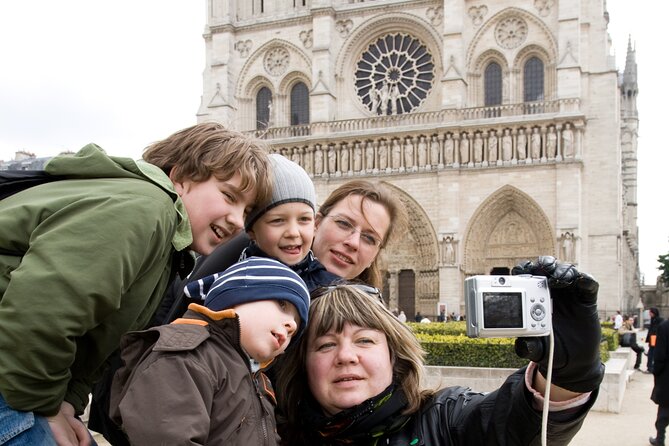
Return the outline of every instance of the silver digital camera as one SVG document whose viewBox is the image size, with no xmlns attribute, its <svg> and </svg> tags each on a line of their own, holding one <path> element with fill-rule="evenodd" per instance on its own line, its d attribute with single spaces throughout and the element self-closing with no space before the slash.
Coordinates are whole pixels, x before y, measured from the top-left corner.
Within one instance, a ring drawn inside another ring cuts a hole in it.
<svg viewBox="0 0 669 446">
<path fill-rule="evenodd" d="M 480 275 L 467 278 L 464 285 L 466 314 L 467 336 L 472 337 L 524 337 L 545 336 L 549 334 L 551 329 L 551 300 L 546 277 L 527 275 L 503 276 L 492 276 Z"/>
</svg>

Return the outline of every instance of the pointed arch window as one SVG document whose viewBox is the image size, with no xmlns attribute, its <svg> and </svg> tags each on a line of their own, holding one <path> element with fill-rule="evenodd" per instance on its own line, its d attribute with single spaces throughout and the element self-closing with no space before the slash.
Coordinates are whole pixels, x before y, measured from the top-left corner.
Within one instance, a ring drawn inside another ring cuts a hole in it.
<svg viewBox="0 0 669 446">
<path fill-rule="evenodd" d="M 262 87 L 258 92 L 256 96 L 256 130 L 264 130 L 270 126 L 272 99 L 272 94 L 268 87 Z"/>
<path fill-rule="evenodd" d="M 485 101 L 484 105 L 489 106 L 500 105 L 502 102 L 502 71 L 500 65 L 496 62 L 491 62 L 486 68 L 484 74 Z"/>
<path fill-rule="evenodd" d="M 290 123 L 292 126 L 297 125 L 308 124 L 310 119 L 309 100 L 309 93 L 305 83 L 299 82 L 292 87 L 290 95 Z"/>
<path fill-rule="evenodd" d="M 544 65 L 542 60 L 537 57 L 532 57 L 525 63 L 523 71 L 524 85 L 524 102 L 543 101 L 544 99 Z"/>
</svg>

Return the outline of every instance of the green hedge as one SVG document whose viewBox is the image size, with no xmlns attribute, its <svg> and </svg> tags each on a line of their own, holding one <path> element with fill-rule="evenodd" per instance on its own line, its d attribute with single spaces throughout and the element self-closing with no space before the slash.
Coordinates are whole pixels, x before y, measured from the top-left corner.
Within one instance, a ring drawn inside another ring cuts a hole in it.
<svg viewBox="0 0 669 446">
<path fill-rule="evenodd" d="M 515 353 L 514 348 L 515 338 L 467 338 L 465 322 L 456 322 L 424 324 L 418 323 L 406 323 L 411 327 L 427 354 L 426 365 L 445 366 L 506 368 L 518 368 L 526 365 L 529 361 L 519 358 Z M 617 332 L 610 328 L 602 327 L 602 341 L 600 345 L 600 353 L 602 362 L 606 362 L 610 356 L 609 351 L 617 349 L 619 344 Z"/>
</svg>

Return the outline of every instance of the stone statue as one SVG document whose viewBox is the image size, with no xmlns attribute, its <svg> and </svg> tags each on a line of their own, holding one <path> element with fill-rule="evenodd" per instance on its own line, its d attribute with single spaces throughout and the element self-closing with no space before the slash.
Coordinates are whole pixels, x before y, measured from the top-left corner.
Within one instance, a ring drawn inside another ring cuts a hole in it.
<svg viewBox="0 0 669 446">
<path fill-rule="evenodd" d="M 371 141 L 367 140 L 365 144 L 365 170 L 370 171 L 375 168 L 374 163 L 374 143 Z"/>
<path fill-rule="evenodd" d="M 299 165 L 301 165 L 300 149 L 296 147 L 295 146 L 292 150 L 292 154 L 291 159 L 292 161 Z"/>
<path fill-rule="evenodd" d="M 473 151 L 474 163 L 480 164 L 483 160 L 483 141 L 481 137 L 481 132 L 476 132 L 473 145 Z"/>
<path fill-rule="evenodd" d="M 422 167 L 426 166 L 427 162 L 427 148 L 426 139 L 424 135 L 420 135 L 418 145 L 418 167 Z"/>
<path fill-rule="evenodd" d="M 388 85 L 384 82 L 381 87 L 379 91 L 380 106 L 381 110 L 381 115 L 385 116 L 388 112 L 389 89 Z"/>
<path fill-rule="evenodd" d="M 469 163 L 470 159 L 469 150 L 469 141 L 467 133 L 462 133 L 461 135 L 459 151 L 460 153 L 460 160 L 461 164 Z"/>
<path fill-rule="evenodd" d="M 488 159 L 491 164 L 497 162 L 498 156 L 498 138 L 495 131 L 491 131 L 488 141 Z"/>
<path fill-rule="evenodd" d="M 550 127 L 547 134 L 546 139 L 546 156 L 550 159 L 554 159 L 556 155 L 557 145 L 557 136 L 554 127 Z"/>
<path fill-rule="evenodd" d="M 380 101 L 379 93 L 376 89 L 374 85 L 372 85 L 369 92 L 370 101 L 370 105 L 372 113 L 377 114 L 378 114 L 379 103 Z"/>
<path fill-rule="evenodd" d="M 444 164 L 449 165 L 453 164 L 454 160 L 454 141 L 452 138 L 452 134 L 448 133 L 446 137 L 444 144 L 445 147 L 444 152 Z"/>
<path fill-rule="evenodd" d="M 320 144 L 318 144 L 315 151 L 314 158 L 314 171 L 316 175 L 319 175 L 323 173 L 323 155 Z"/>
<path fill-rule="evenodd" d="M 397 104 L 399 97 L 399 89 L 397 84 L 393 84 L 390 88 L 389 92 L 391 111 L 392 116 L 397 114 L 397 108 L 398 110 Z"/>
<path fill-rule="evenodd" d="M 397 170 L 400 166 L 401 158 L 401 149 L 398 140 L 398 138 L 394 138 L 392 142 L 392 168 Z"/>
<path fill-rule="evenodd" d="M 562 243 L 561 252 L 562 260 L 568 262 L 574 262 L 574 237 L 573 233 L 567 232 L 562 234 Z"/>
<path fill-rule="evenodd" d="M 455 264 L 455 252 L 454 243 L 453 237 L 449 236 L 442 237 L 442 255 L 443 263 L 449 265 Z"/>
<path fill-rule="evenodd" d="M 531 155 L 532 159 L 541 159 L 541 136 L 537 127 L 533 127 L 530 141 L 531 145 Z"/>
<path fill-rule="evenodd" d="M 408 169 L 413 167 L 414 163 L 414 151 L 413 138 L 409 136 L 405 138 L 405 153 L 404 151 L 405 159 L 405 167 Z"/>
<path fill-rule="evenodd" d="M 562 146 L 563 150 L 562 150 L 564 158 L 569 158 L 573 157 L 575 153 L 574 148 L 574 135 L 570 125 L 566 125 L 562 132 Z"/>
<path fill-rule="evenodd" d="M 436 167 L 440 162 L 439 158 L 439 154 L 440 150 L 438 136 L 432 134 L 430 142 L 430 164 Z"/>
<path fill-rule="evenodd" d="M 343 142 L 341 146 L 340 151 L 340 171 L 343 173 L 347 172 L 350 170 L 349 163 L 349 149 L 347 143 Z"/>
<path fill-rule="evenodd" d="M 524 160 L 527 155 L 526 149 L 527 143 L 527 138 L 523 128 L 522 127 L 519 131 L 517 138 L 517 151 L 518 155 L 517 155 L 519 160 Z"/>
<path fill-rule="evenodd" d="M 379 169 L 384 170 L 388 168 L 388 150 L 385 139 L 382 139 L 380 143 L 379 150 Z"/>
<path fill-rule="evenodd" d="M 336 153 L 335 146 L 336 145 L 332 144 L 328 146 L 328 173 L 333 174 L 337 171 L 336 166 Z"/>
<path fill-rule="evenodd" d="M 505 129 L 502 138 L 502 160 L 507 161 L 511 160 L 513 156 L 513 150 L 512 137 L 509 129 Z"/>
<path fill-rule="evenodd" d="M 359 141 L 356 141 L 354 145 L 353 154 L 353 171 L 358 172 L 362 170 L 362 150 L 361 145 Z"/>
</svg>

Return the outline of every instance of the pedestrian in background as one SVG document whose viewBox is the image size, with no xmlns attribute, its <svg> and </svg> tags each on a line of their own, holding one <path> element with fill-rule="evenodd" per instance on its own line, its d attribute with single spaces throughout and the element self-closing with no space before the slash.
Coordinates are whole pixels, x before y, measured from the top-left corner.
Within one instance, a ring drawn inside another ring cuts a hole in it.
<svg viewBox="0 0 669 446">
<path fill-rule="evenodd" d="M 650 444 L 654 446 L 665 446 L 665 434 L 666 428 L 669 423 L 669 320 L 660 323 L 656 330 L 656 341 L 654 349 L 654 364 L 653 368 L 654 380 L 654 387 L 651 396 L 652 401 L 658 405 L 658 408 L 655 425 L 656 431 L 656 436 L 649 439 Z"/>
<path fill-rule="evenodd" d="M 646 373 L 653 373 L 654 361 L 654 354 L 656 343 L 657 330 L 660 324 L 663 320 L 660 316 L 659 310 L 653 306 L 649 311 L 650 317 L 650 322 L 647 333 L 646 342 L 649 346 L 647 357 L 647 369 Z"/>
</svg>

